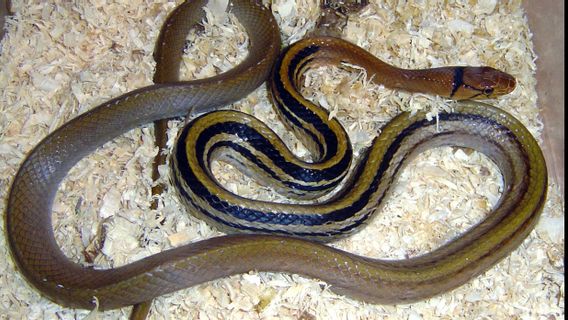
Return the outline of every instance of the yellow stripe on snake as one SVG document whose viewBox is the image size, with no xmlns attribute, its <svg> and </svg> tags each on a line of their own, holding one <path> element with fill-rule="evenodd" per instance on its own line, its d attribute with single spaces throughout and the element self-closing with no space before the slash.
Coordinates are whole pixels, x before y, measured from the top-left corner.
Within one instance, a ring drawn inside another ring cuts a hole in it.
<svg viewBox="0 0 568 320">
<path fill-rule="evenodd" d="M 327 111 L 311 103 L 298 93 L 297 86 L 305 70 L 315 65 L 348 63 L 363 66 L 375 82 L 403 90 L 426 92 L 456 99 L 487 98 L 510 92 L 516 86 L 513 77 L 491 68 L 452 67 L 424 70 L 403 70 L 387 65 L 356 46 L 335 38 L 310 38 L 294 44 L 279 57 L 280 39 L 276 23 L 270 12 L 261 5 L 245 0 L 232 0 L 229 8 L 250 35 L 249 56 L 238 66 L 226 73 L 204 80 L 158 84 L 137 90 L 109 101 L 70 121 L 49 135 L 28 154 L 13 182 L 5 215 L 7 238 L 15 263 L 28 281 L 50 299 L 65 306 L 92 309 L 95 297 L 103 310 L 141 303 L 161 295 L 215 279 L 252 270 L 296 273 L 326 281 L 335 292 L 372 303 L 404 303 L 427 298 L 459 286 L 492 266 L 518 247 L 535 226 L 546 196 L 547 173 L 541 150 L 527 129 L 509 114 L 486 104 L 468 101 L 458 103 L 452 112 L 439 114 L 439 123 L 427 119 L 424 113 L 401 114 L 388 123 L 360 158 L 345 184 L 331 199 L 315 204 L 287 204 L 255 201 L 232 194 L 217 184 L 210 170 L 211 161 L 226 160 L 281 193 L 300 199 L 312 199 L 333 190 L 346 176 L 352 160 L 352 151 L 346 132 L 337 120 L 329 118 Z M 173 181 L 191 213 L 228 232 L 253 234 L 224 236 L 201 241 L 163 252 L 115 269 L 99 270 L 84 267 L 68 260 L 55 242 L 51 221 L 53 200 L 60 182 L 75 163 L 101 145 L 130 129 L 159 119 L 183 116 L 192 110 L 204 114 L 193 120 L 183 129 L 171 160 Z M 501 198 L 487 218 L 447 244 L 423 256 L 399 261 L 371 259 L 332 248 L 321 243 L 351 234 L 364 226 L 373 212 L 380 210 L 398 174 L 409 159 L 426 149 L 444 145 L 463 146 L 481 151 L 495 162 L 503 175 L 505 187 Z M 290 128 L 313 153 L 315 162 L 307 163 L 296 158 L 273 132 L 258 120 L 246 114 L 233 111 L 212 111 L 244 96 L 265 81 L 274 65 L 270 85 L 275 109 Z M 159 67 L 165 78 L 177 77 L 179 59 L 187 31 L 203 17 L 201 9 L 205 1 L 183 3 L 171 14 L 162 32 L 156 57 L 159 65 L 162 56 L 173 55 L 178 64 Z"/>
</svg>

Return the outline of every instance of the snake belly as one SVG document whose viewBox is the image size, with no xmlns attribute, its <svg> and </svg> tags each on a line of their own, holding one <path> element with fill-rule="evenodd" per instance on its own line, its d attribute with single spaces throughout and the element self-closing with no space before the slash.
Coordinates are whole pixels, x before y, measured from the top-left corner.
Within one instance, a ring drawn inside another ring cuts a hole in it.
<svg viewBox="0 0 568 320">
<path fill-rule="evenodd" d="M 191 108 L 207 111 L 245 94 L 263 81 L 279 50 L 279 35 L 273 19 L 266 10 L 247 1 L 232 1 L 232 10 L 249 34 L 251 54 L 241 65 L 227 74 L 211 79 L 181 84 L 156 85 L 135 91 L 110 101 L 76 118 L 48 136 L 27 157 L 14 180 L 8 201 L 6 216 L 7 237 L 15 262 L 28 281 L 49 298 L 63 305 L 81 308 L 93 308 L 95 296 L 103 310 L 136 304 L 170 292 L 222 277 L 252 270 L 295 273 L 318 278 L 329 283 L 334 291 L 369 302 L 380 303 L 410 302 L 435 295 L 460 285 L 489 268 L 516 248 L 534 227 L 544 203 L 547 182 L 546 167 L 538 144 L 522 124 L 502 110 L 481 103 L 465 102 L 457 105 L 452 113 L 441 114 L 439 125 L 427 119 L 424 113 L 402 114 L 391 121 L 359 161 L 355 171 L 349 176 L 349 186 L 327 202 L 315 205 L 297 205 L 254 202 L 227 193 L 214 182 L 208 168 L 211 161 L 224 156 L 219 150 L 228 150 L 229 158 L 247 168 L 253 163 L 262 168 L 250 174 L 274 182 L 281 192 L 303 198 L 311 198 L 319 185 L 328 190 L 335 187 L 346 173 L 331 168 L 346 167 L 352 156 L 348 140 L 342 138 L 342 128 L 326 124 L 335 133 L 338 144 L 334 148 L 325 128 L 316 123 L 321 111 L 308 108 L 308 112 L 292 107 L 278 111 L 291 114 L 290 120 L 308 145 L 313 145 L 316 162 L 307 165 L 307 171 L 297 159 L 277 157 L 288 152 L 276 142 L 269 153 L 263 155 L 254 141 L 277 141 L 253 117 L 230 111 L 209 112 L 189 123 L 180 136 L 200 137 L 198 145 L 185 138 L 176 148 L 172 165 L 176 168 L 174 179 L 189 205 L 217 226 L 245 231 L 289 235 L 305 235 L 311 239 L 327 240 L 361 227 L 373 211 L 381 206 L 398 172 L 411 157 L 425 149 L 448 144 L 471 147 L 484 153 L 496 162 L 504 177 L 505 189 L 499 203 L 486 219 L 449 243 L 421 257 L 398 261 L 371 259 L 298 238 L 276 235 L 231 235 L 205 240 L 163 252 L 116 269 L 96 270 L 85 268 L 68 260 L 54 241 L 50 217 L 52 203 L 59 183 L 74 164 L 97 147 L 131 128 L 159 119 L 183 115 Z M 491 95 L 490 88 L 473 85 L 467 81 L 467 70 L 448 69 L 458 81 L 445 88 L 452 97 L 464 91 L 469 95 Z M 226 219 L 218 220 L 208 215 L 216 201 L 231 209 Z M 274 100 L 299 100 L 287 82 L 287 76 L 281 79 L 290 97 L 275 96 Z M 179 7 L 173 16 L 192 13 L 193 2 Z M 260 215 L 254 222 L 239 214 L 248 210 Z M 261 226 L 256 223 L 269 216 L 278 217 Z M 244 141 L 244 145 L 230 145 L 231 137 Z M 291 70 L 297 72 L 305 64 L 299 63 Z M 234 199 L 236 204 L 226 203 L 224 199 Z M 221 123 L 229 123 L 228 129 L 222 129 Z M 287 229 L 291 225 L 300 226 L 297 230 Z M 289 171 L 292 161 L 296 168 Z M 223 195 L 223 199 L 210 196 Z M 263 164 L 273 163 L 264 169 Z M 264 156 L 264 162 L 256 161 Z"/>
</svg>

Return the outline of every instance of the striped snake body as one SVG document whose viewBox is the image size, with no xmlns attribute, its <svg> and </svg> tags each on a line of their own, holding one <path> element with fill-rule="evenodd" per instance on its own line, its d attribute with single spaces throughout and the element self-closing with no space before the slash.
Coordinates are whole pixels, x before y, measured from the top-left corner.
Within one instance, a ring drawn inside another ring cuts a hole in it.
<svg viewBox="0 0 568 320">
<path fill-rule="evenodd" d="M 363 155 L 343 188 L 329 200 L 313 205 L 273 203 L 249 200 L 230 193 L 217 184 L 209 168 L 214 159 L 226 160 L 284 194 L 302 199 L 310 199 L 333 190 L 344 178 L 352 160 L 352 150 L 346 133 L 337 120 L 329 119 L 327 112 L 303 98 L 296 88 L 304 70 L 316 64 L 345 62 L 362 65 L 375 75 L 373 79 L 388 86 L 415 91 L 422 90 L 458 99 L 493 96 L 513 89 L 514 78 L 489 68 L 443 68 L 427 71 L 400 70 L 382 63 L 364 51 L 341 40 L 330 38 L 309 39 L 292 46 L 276 63 L 270 87 L 276 108 L 283 119 L 313 152 L 316 161 L 309 163 L 296 159 L 272 131 L 255 118 L 235 111 L 218 111 L 206 113 L 191 121 L 182 131 L 172 157 L 173 180 L 192 212 L 225 231 L 262 234 L 224 236 L 197 242 L 163 252 L 115 269 L 101 270 L 86 268 L 67 259 L 55 242 L 51 221 L 51 208 L 59 183 L 75 163 L 105 142 L 132 128 L 160 119 L 181 116 L 193 109 L 196 113 L 210 111 L 246 95 L 266 79 L 279 52 L 280 38 L 274 17 L 262 6 L 248 0 L 232 0 L 230 8 L 249 33 L 251 54 L 238 66 L 224 74 L 208 79 L 186 82 L 171 82 L 177 75 L 178 61 L 171 66 L 158 67 L 156 79 L 169 81 L 125 94 L 73 119 L 49 135 L 30 152 L 17 173 L 9 195 L 5 219 L 8 243 L 18 268 L 30 283 L 53 301 L 70 307 L 93 308 L 95 296 L 103 310 L 136 304 L 170 292 L 222 277 L 252 270 L 290 272 L 318 278 L 329 283 L 333 290 L 367 302 L 392 303 L 416 301 L 456 287 L 489 268 L 516 248 L 534 227 L 544 203 L 547 183 L 546 167 L 538 144 L 522 124 L 503 111 L 485 104 L 470 101 L 457 104 L 453 112 L 439 114 L 439 124 L 427 119 L 424 113 L 402 114 L 392 120 Z M 397 174 L 409 158 L 425 149 L 449 144 L 470 147 L 485 153 L 499 166 L 504 178 L 505 188 L 501 199 L 487 218 L 448 244 L 420 257 L 398 261 L 369 259 L 293 236 L 302 236 L 312 240 L 327 241 L 358 230 L 383 202 Z M 159 65 L 168 54 L 179 57 L 187 30 L 201 19 L 203 0 L 181 4 L 169 18 L 162 32 L 156 57 Z M 433 76 L 440 81 L 425 81 Z"/>
<path fill-rule="evenodd" d="M 272 130 L 255 118 L 246 114 L 232 111 L 221 111 L 209 113 L 191 122 L 180 135 L 172 163 L 174 182 L 190 212 L 229 233 L 262 233 L 299 236 L 328 242 L 356 231 L 362 226 L 372 211 L 377 209 L 405 159 L 428 147 L 449 144 L 468 144 L 468 139 L 454 140 L 454 131 L 461 127 L 460 134 L 478 136 L 487 125 L 470 120 L 471 127 L 464 126 L 466 122 L 456 119 L 443 126 L 444 130 L 438 133 L 434 122 L 417 126 L 415 131 L 404 132 L 402 125 L 408 114 L 393 120 L 392 127 L 400 127 L 388 140 L 385 131 L 361 160 L 357 170 L 339 193 L 332 200 L 316 205 L 279 204 L 245 199 L 226 190 L 218 185 L 210 169 L 210 162 L 221 159 L 237 167 L 243 172 L 283 194 L 298 199 L 312 199 L 331 192 L 346 175 L 352 160 L 352 150 L 347 133 L 337 119 L 330 119 L 327 111 L 304 98 L 298 91 L 298 84 L 304 72 L 315 65 L 358 65 L 366 69 L 371 80 L 392 88 L 407 88 L 411 91 L 421 91 L 461 100 L 469 98 L 498 96 L 510 92 L 515 86 L 515 80 L 509 75 L 488 67 L 446 67 L 434 69 L 408 70 L 392 67 L 360 48 L 337 38 L 319 37 L 304 39 L 291 46 L 276 62 L 270 86 L 275 109 L 286 124 L 312 153 L 316 161 L 309 163 L 296 158 Z M 365 164 L 371 153 L 373 166 Z M 477 141 L 469 147 L 479 148 Z M 390 151 L 383 148 L 392 143 Z M 376 148 L 384 149 L 374 154 Z"/>
</svg>

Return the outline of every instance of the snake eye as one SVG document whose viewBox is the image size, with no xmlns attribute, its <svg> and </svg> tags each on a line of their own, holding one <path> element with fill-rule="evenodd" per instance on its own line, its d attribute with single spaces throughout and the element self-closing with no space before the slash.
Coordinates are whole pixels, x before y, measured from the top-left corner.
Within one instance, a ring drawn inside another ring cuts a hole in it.
<svg viewBox="0 0 568 320">
<path fill-rule="evenodd" d="M 494 88 L 492 87 L 487 87 L 483 89 L 483 94 L 487 96 L 489 96 L 494 93 Z"/>
</svg>

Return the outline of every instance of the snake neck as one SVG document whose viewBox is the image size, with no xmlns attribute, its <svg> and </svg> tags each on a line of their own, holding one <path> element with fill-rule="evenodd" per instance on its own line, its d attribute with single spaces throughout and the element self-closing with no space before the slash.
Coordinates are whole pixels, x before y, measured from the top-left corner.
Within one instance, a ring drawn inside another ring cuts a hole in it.
<svg viewBox="0 0 568 320">
<path fill-rule="evenodd" d="M 404 69 L 389 64 L 379 59 L 367 51 L 347 41 L 332 37 L 310 37 L 297 42 L 288 49 L 288 55 L 295 57 L 302 56 L 302 64 L 295 73 L 294 78 L 296 83 L 300 83 L 301 76 L 305 70 L 313 66 L 324 65 L 336 66 L 342 68 L 350 68 L 350 66 L 357 66 L 366 70 L 368 79 L 374 83 L 389 88 L 414 93 L 420 93 L 435 95 L 454 100 L 479 99 L 495 98 L 513 91 L 516 85 L 516 79 L 505 72 L 489 67 L 453 66 L 422 69 Z"/>
</svg>

